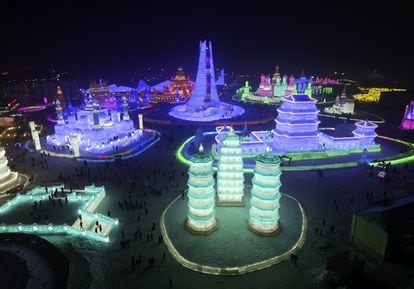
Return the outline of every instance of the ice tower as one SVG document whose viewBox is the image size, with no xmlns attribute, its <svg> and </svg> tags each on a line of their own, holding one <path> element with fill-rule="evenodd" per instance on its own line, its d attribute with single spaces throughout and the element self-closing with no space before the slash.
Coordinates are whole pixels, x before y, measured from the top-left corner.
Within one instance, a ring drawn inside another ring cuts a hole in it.
<svg viewBox="0 0 414 289">
<path fill-rule="evenodd" d="M 237 206 L 243 205 L 244 185 L 243 163 L 240 137 L 235 132 L 231 126 L 229 133 L 224 138 L 221 143 L 217 176 L 217 190 L 218 204 L 228 206 L 236 205 Z"/>
<path fill-rule="evenodd" d="M 282 97 L 286 95 L 286 92 L 288 88 L 287 80 L 287 76 L 285 74 L 282 79 L 279 70 L 279 66 L 276 66 L 276 69 L 274 75 L 273 73 L 272 82 L 272 89 L 273 97 Z"/>
<path fill-rule="evenodd" d="M 404 116 L 401 122 L 400 128 L 404 130 L 413 130 L 414 128 L 414 100 L 412 100 L 408 106 L 407 104 L 405 111 Z"/>
<path fill-rule="evenodd" d="M 205 154 L 201 145 L 198 153 L 194 154 L 190 157 L 190 166 L 188 172 L 189 176 L 188 183 L 188 208 L 187 219 L 185 225 L 186 229 L 195 234 L 209 234 L 216 228 L 215 205 L 215 191 L 214 187 L 215 183 L 213 175 L 214 171 L 212 165 L 213 160 L 210 154 Z"/>
<path fill-rule="evenodd" d="M 300 76 L 300 78 L 294 81 L 295 85 L 293 87 L 293 94 L 306 94 L 310 96 L 312 96 L 312 79 L 310 78 L 306 78 L 306 77 L 303 70 Z"/>
<path fill-rule="evenodd" d="M 190 121 L 213 121 L 221 119 L 229 119 L 244 113 L 244 109 L 238 106 L 220 102 L 220 100 L 217 92 L 213 56 L 211 42 L 201 41 L 199 48 L 199 57 L 197 73 L 194 91 L 191 97 L 186 104 L 173 107 L 169 113 L 173 117 Z"/>
<path fill-rule="evenodd" d="M 318 128 L 320 122 L 318 118 L 319 111 L 316 106 L 316 100 L 306 94 L 294 94 L 284 98 L 282 105 L 277 109 L 278 114 L 275 120 L 276 126 L 273 132 L 274 134 L 273 141 L 278 150 L 283 151 L 292 151 L 315 150 L 319 149 L 319 132 Z"/>
<path fill-rule="evenodd" d="M 264 153 L 257 155 L 255 159 L 256 164 L 254 171 L 254 176 L 252 180 L 252 184 L 251 197 L 248 223 L 252 231 L 261 235 L 273 235 L 279 233 L 281 228 L 279 222 L 279 210 L 280 206 L 279 201 L 281 195 L 279 191 L 281 185 L 280 178 L 281 174 L 280 165 L 281 161 L 279 157 L 274 154 L 269 149 Z"/>
<path fill-rule="evenodd" d="M 56 108 L 55 106 L 57 117 L 57 123 L 59 124 L 63 124 L 64 122 L 63 114 L 62 109 L 61 103 L 59 99 L 57 99 L 56 102 Z"/>
<path fill-rule="evenodd" d="M 215 73 L 214 68 L 212 46 L 211 41 L 207 42 L 208 41 L 200 41 L 200 52 L 196 79 L 195 88 L 193 94 L 187 103 L 187 107 L 192 108 L 195 110 L 200 109 L 205 109 L 209 107 L 216 107 L 220 106 L 220 101 L 217 92 L 215 80 Z"/>
</svg>

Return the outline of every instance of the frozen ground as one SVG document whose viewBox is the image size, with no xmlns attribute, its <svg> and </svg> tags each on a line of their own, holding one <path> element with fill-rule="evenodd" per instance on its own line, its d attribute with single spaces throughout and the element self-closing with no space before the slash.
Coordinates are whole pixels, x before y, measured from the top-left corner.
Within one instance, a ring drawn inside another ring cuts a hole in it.
<svg viewBox="0 0 414 289">
<path fill-rule="evenodd" d="M 295 201 L 285 196 L 281 198 L 280 220 L 283 230 L 279 235 L 271 237 L 260 237 L 248 230 L 247 221 L 249 215 L 250 201 L 250 194 L 244 196 L 245 202 L 245 207 L 216 207 L 216 217 L 218 221 L 218 229 L 209 236 L 196 236 L 189 233 L 185 230 L 183 226 L 187 211 L 187 200 L 178 199 L 169 209 L 166 215 L 165 220 L 168 234 L 170 239 L 180 254 L 189 260 L 199 264 L 206 265 L 224 267 L 241 266 L 265 260 L 275 256 L 280 255 L 289 250 L 299 238 L 302 224 L 300 209 Z"/>
<path fill-rule="evenodd" d="M 41 238 L 36 236 L 25 234 L 6 234 L 0 234 L 0 288 L 21 289 L 21 288 L 34 289 L 46 289 L 65 288 L 62 286 L 67 284 L 68 276 L 68 262 L 61 252 L 52 245 Z"/>
<path fill-rule="evenodd" d="M 301 172 L 284 172 L 281 177 L 282 191 L 297 198 L 303 205 L 308 217 L 309 227 L 307 239 L 303 248 L 299 253 L 297 266 L 288 261 L 263 270 L 237 277 L 226 277 L 206 275 L 188 270 L 176 262 L 168 253 L 164 245 L 157 243 L 159 233 L 159 217 L 166 206 L 186 188 L 187 168 L 174 159 L 174 152 L 184 139 L 195 133 L 196 126 L 190 127 L 180 127 L 158 128 L 162 134 L 161 141 L 139 156 L 125 161 L 106 164 L 89 163 L 82 176 L 74 170 L 84 166 L 82 162 L 56 158 L 47 158 L 48 168 L 42 169 L 40 156 L 36 154 L 26 155 L 24 163 L 19 160 L 12 162 L 17 171 L 24 170 L 34 172 L 34 183 L 49 180 L 57 180 L 61 171 L 67 184 L 72 183 L 81 185 L 90 184 L 93 180 L 98 185 L 105 184 L 107 197 L 98 208 L 98 212 L 105 213 L 109 209 L 112 217 L 118 217 L 121 225 L 114 231 L 111 243 L 105 244 L 69 237 L 58 237 L 48 238 L 66 253 L 71 262 L 71 280 L 72 288 L 126 289 L 131 288 L 168 288 L 168 277 L 173 279 L 173 288 L 198 288 L 202 289 L 225 288 L 253 289 L 258 288 L 328 288 L 322 284 L 327 257 L 338 251 L 352 250 L 349 238 L 353 211 L 368 205 L 366 193 L 371 191 L 376 199 L 382 199 L 386 190 L 388 194 L 409 193 L 414 183 L 414 164 L 407 169 L 402 166 L 396 167 L 396 171 L 390 173 L 391 182 L 386 184 L 379 182 L 377 178 L 369 178 L 369 169 L 362 167 L 324 171 L 324 178 L 318 177 L 315 171 Z M 404 267 L 406 270 L 391 270 L 399 267 L 395 264 L 386 263 L 379 270 L 377 265 L 367 258 L 367 270 L 376 270 L 388 284 L 402 284 L 399 288 L 409 288 L 407 284 L 414 274 L 412 267 Z M 143 209 L 120 209 L 117 202 L 129 199 L 130 185 L 134 180 L 136 184 L 131 193 L 132 201 L 146 202 L 148 210 L 147 216 Z M 139 269 L 132 270 L 131 256 L 138 258 L 139 254 L 143 257 Z M 122 229 L 126 239 L 130 239 L 130 249 L 121 249 Z M 14 149 L 14 143 L 5 147 L 9 155 L 22 154 Z M 153 222 L 156 222 L 156 228 L 153 232 L 154 240 L 146 241 Z M 139 226 L 143 239 L 134 241 L 134 233 Z M 316 227 L 324 229 L 322 236 L 314 234 Z M 148 268 L 148 258 L 155 258 L 155 265 Z M 334 232 L 328 233 L 330 225 L 336 226 Z M 240 248 L 239 255 L 246 254 L 245 248 Z M 31 165 L 30 158 L 35 158 L 35 166 Z M 246 175 L 246 183 L 250 182 L 250 176 Z M 326 219 L 326 226 L 322 225 L 322 219 Z M 161 258 L 166 252 L 166 260 Z M 334 200 L 339 207 L 335 209 Z M 162 191 L 161 195 L 154 191 Z"/>
</svg>

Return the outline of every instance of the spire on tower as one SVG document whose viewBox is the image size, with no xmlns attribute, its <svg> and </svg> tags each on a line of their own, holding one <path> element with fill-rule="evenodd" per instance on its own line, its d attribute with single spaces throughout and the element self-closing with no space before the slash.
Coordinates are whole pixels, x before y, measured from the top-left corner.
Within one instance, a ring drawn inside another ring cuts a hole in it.
<svg viewBox="0 0 414 289">
<path fill-rule="evenodd" d="M 236 134 L 235 133 L 233 126 L 231 124 L 230 129 L 228 135 L 232 136 Z"/>
<path fill-rule="evenodd" d="M 199 148 L 198 150 L 200 154 L 204 153 L 204 148 L 202 144 L 203 143 L 200 143 Z"/>
</svg>

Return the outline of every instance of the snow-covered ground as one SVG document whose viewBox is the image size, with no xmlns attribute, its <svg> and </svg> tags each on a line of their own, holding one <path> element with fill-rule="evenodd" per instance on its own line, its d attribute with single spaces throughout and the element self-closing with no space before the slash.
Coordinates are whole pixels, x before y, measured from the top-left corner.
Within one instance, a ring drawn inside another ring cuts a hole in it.
<svg viewBox="0 0 414 289">
<path fill-rule="evenodd" d="M 218 223 L 218 229 L 209 236 L 196 236 L 192 235 L 185 230 L 183 225 L 186 218 L 187 208 L 187 200 L 178 199 L 169 209 L 165 217 L 166 226 L 169 237 L 173 244 L 180 254 L 191 261 L 204 265 L 223 267 L 241 266 L 265 260 L 282 254 L 290 249 L 297 241 L 300 235 L 302 223 L 300 210 L 295 201 L 285 196 L 281 197 L 280 222 L 282 225 L 282 230 L 279 235 L 271 237 L 260 237 L 248 230 L 247 220 L 249 215 L 250 201 L 250 192 L 244 196 L 245 207 L 216 207 L 216 216 Z"/>
<path fill-rule="evenodd" d="M 167 205 L 186 188 L 187 168 L 175 160 L 174 153 L 180 143 L 195 132 L 195 127 L 183 127 L 155 128 L 162 133 L 161 141 L 139 156 L 120 162 L 106 164 L 90 163 L 85 167 L 83 163 L 61 158 L 46 158 L 48 169 L 42 169 L 41 158 L 35 154 L 27 154 L 25 162 L 13 161 L 17 171 L 24 170 L 34 172 L 34 183 L 49 180 L 56 180 L 61 172 L 66 184 L 87 185 L 94 181 L 96 185 L 105 184 L 107 197 L 97 209 L 99 213 L 106 214 L 109 209 L 112 216 L 120 219 L 120 225 L 114 232 L 110 243 L 106 244 L 69 237 L 58 237 L 48 238 L 66 253 L 71 262 L 70 288 L 168 288 L 168 278 L 173 279 L 173 288 L 198 288 L 202 289 L 221 288 L 318 288 L 325 271 L 326 257 L 336 250 L 350 249 L 349 235 L 353 211 L 367 205 L 366 192 L 374 192 L 374 199 L 382 198 L 385 190 L 389 193 L 406 190 L 414 185 L 414 170 L 410 168 L 398 167 L 396 172 L 390 172 L 392 181 L 387 184 L 380 183 L 377 178 L 368 177 L 369 169 L 362 167 L 324 171 L 323 177 L 319 177 L 315 171 L 299 172 L 284 172 L 281 178 L 282 184 L 281 192 L 294 196 L 301 202 L 308 216 L 309 228 L 307 239 L 304 246 L 298 255 L 298 262 L 295 266 L 289 261 L 249 274 L 233 277 L 213 276 L 194 272 L 183 267 L 172 258 L 163 244 L 158 244 L 160 215 Z M 141 255 L 140 269 L 132 269 L 131 257 L 137 258 Z M 121 249 L 122 230 L 126 239 L 130 240 L 130 249 Z M 142 204 L 141 208 L 126 208 L 125 203 L 129 202 L 129 190 L 132 203 L 138 202 Z M 14 150 L 12 144 L 5 148 L 10 155 L 22 153 Z M 134 241 L 134 233 L 139 228 L 143 239 Z M 247 253 L 246 247 L 241 247 L 234 259 Z M 314 234 L 316 227 L 323 228 L 322 236 Z M 155 258 L 154 266 L 148 267 L 148 258 Z M 336 226 L 333 233 L 328 232 L 331 225 Z M 157 223 L 155 230 L 151 231 L 153 222 Z M 251 176 L 246 175 L 246 183 L 250 182 Z M 146 239 L 152 232 L 153 240 Z M 84 167 L 83 174 L 79 173 L 80 167 Z M 147 215 L 143 206 L 146 201 Z M 326 222 L 325 226 L 321 225 L 324 218 Z M 120 201 L 124 208 L 119 208 Z M 33 167 L 31 158 L 35 159 Z M 384 271 L 384 279 L 388 271 Z M 402 180 L 407 175 L 407 181 Z M 166 259 L 162 260 L 165 252 Z"/>
</svg>

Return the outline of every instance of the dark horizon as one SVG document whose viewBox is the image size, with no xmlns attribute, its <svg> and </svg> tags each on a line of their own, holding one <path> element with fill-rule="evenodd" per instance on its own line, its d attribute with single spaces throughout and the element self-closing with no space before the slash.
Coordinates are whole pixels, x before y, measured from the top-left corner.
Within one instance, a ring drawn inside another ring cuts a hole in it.
<svg viewBox="0 0 414 289">
<path fill-rule="evenodd" d="M 150 3 L 99 3 L 65 4 L 59 7 L 50 4 L 32 3 L 6 9 L 1 12 L 2 32 L 5 45 L 0 48 L 0 70 L 4 72 L 37 65 L 43 68 L 54 68 L 59 72 L 66 71 L 79 77 L 101 77 L 125 83 L 133 77 L 143 78 L 149 66 L 155 70 L 163 68 L 173 73 L 180 66 L 194 78 L 198 57 L 198 44 L 200 40 L 207 39 L 213 42 L 214 59 L 216 68 L 224 68 L 227 72 L 246 73 L 273 73 L 275 65 L 280 65 L 282 73 L 298 75 L 303 69 L 307 75 L 327 76 L 335 71 L 343 72 L 351 78 L 363 78 L 375 71 L 389 80 L 410 81 L 413 76 L 411 70 L 413 59 L 410 53 L 409 29 L 413 26 L 413 20 L 409 17 L 407 4 L 401 3 L 391 6 L 380 3 L 373 4 L 317 2 L 309 3 L 298 1 L 290 5 L 273 3 L 266 1 L 249 5 L 241 3 L 230 5 L 218 2 L 207 4 L 174 2 L 165 4 L 157 0 Z"/>
</svg>

